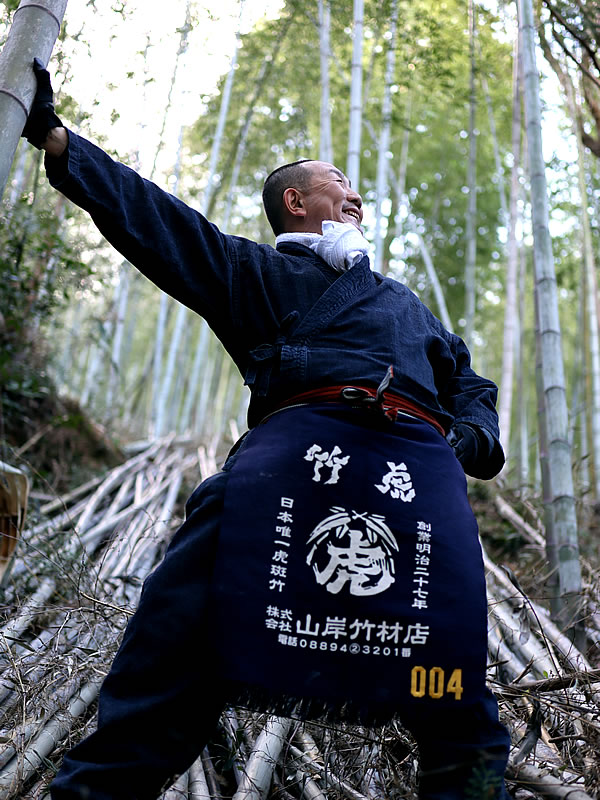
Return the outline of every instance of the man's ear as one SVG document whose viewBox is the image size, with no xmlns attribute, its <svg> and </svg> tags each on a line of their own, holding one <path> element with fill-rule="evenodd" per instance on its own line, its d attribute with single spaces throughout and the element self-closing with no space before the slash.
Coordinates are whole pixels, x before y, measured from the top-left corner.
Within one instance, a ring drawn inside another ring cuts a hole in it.
<svg viewBox="0 0 600 800">
<path fill-rule="evenodd" d="M 283 205 L 286 212 L 296 217 L 305 217 L 307 212 L 303 201 L 303 197 L 301 192 L 295 188 L 291 187 L 285 190 L 283 194 Z"/>
</svg>

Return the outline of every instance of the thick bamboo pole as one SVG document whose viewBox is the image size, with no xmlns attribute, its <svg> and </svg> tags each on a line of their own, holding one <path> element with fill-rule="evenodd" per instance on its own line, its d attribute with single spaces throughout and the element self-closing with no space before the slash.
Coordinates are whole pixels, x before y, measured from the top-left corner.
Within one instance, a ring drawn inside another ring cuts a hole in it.
<svg viewBox="0 0 600 800">
<path fill-rule="evenodd" d="M 376 204 L 375 257 L 374 269 L 378 272 L 382 272 L 383 258 L 383 248 L 385 237 L 383 229 L 383 202 L 388 196 L 388 172 L 389 168 L 388 157 L 389 145 L 391 137 L 392 115 L 392 88 L 395 72 L 396 36 L 398 13 L 398 5 L 397 0 L 392 0 L 390 28 L 390 43 L 387 55 L 382 108 L 382 126 L 378 146 L 378 154 L 376 188 L 377 195 Z"/>
<path fill-rule="evenodd" d="M 476 21 L 476 11 L 474 7 L 474 0 L 469 0 L 468 10 L 469 22 L 470 57 L 469 129 L 469 152 L 467 176 L 468 192 L 468 205 L 465 224 L 465 247 L 466 253 L 465 276 L 465 327 L 463 337 L 468 346 L 474 345 L 472 340 L 475 321 L 476 305 L 477 218 L 477 195 L 476 172 L 477 148 L 476 120 L 477 110 L 475 41 L 477 36 Z"/>
<path fill-rule="evenodd" d="M 330 90 L 329 64 L 331 56 L 330 34 L 331 10 L 329 0 L 318 0 L 319 26 L 320 62 L 321 86 L 319 157 L 320 161 L 333 162 L 333 151 L 331 125 Z"/>
<path fill-rule="evenodd" d="M 540 87 L 536 63 L 534 18 L 531 0 L 518 0 L 519 24 L 522 36 L 524 75 L 524 93 L 534 244 L 535 288 L 538 305 L 543 400 L 546 413 L 546 430 L 548 439 L 549 497 L 557 539 L 557 556 L 559 583 L 559 603 L 562 608 L 562 623 L 573 632 L 581 633 L 581 575 L 576 514 L 568 436 L 568 420 L 561 331 L 558 309 L 558 297 L 549 225 L 549 211 L 548 192 L 542 148 Z"/>
<path fill-rule="evenodd" d="M 22 0 L 14 14 L 13 21 L 7 40 L 0 54 L 0 198 L 3 194 L 21 134 L 36 91 L 36 81 L 32 66 L 34 57 L 38 57 L 43 63 L 47 63 L 58 35 L 67 4 L 67 0 Z"/>
<path fill-rule="evenodd" d="M 362 62 L 363 40 L 364 10 L 364 0 L 354 0 L 353 27 L 353 44 L 350 104 L 349 139 L 347 159 L 347 175 L 355 190 L 359 191 L 360 157 L 361 133 L 362 125 Z"/>
<path fill-rule="evenodd" d="M 520 323 L 518 312 L 518 296 L 517 292 L 519 243 L 517 235 L 517 226 L 519 217 L 518 202 L 520 190 L 519 173 L 521 162 L 521 138 L 522 120 L 521 116 L 522 92 L 520 85 L 520 55 L 517 35 L 513 60 L 512 151 L 513 161 L 511 180 L 509 212 L 503 214 L 508 227 L 508 254 L 506 272 L 506 295 L 502 360 L 502 375 L 499 398 L 499 410 L 501 442 L 508 462 L 512 456 L 510 448 L 512 415 L 513 384 L 516 349 L 515 345 L 517 329 Z M 505 194 L 502 190 L 501 197 Z"/>
</svg>

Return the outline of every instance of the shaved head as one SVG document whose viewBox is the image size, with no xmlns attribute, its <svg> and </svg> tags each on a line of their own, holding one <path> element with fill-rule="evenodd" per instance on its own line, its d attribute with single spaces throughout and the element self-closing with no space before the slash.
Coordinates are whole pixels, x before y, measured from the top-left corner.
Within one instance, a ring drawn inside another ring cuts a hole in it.
<svg viewBox="0 0 600 800">
<path fill-rule="evenodd" d="M 276 236 L 289 232 L 312 232 L 322 235 L 322 222 L 328 220 L 353 224 L 362 233 L 362 198 L 353 188 L 344 173 L 332 164 L 327 162 L 306 159 L 282 166 L 272 172 L 266 179 L 263 191 L 263 201 L 267 217 Z"/>
<path fill-rule="evenodd" d="M 307 192 L 311 179 L 311 170 L 306 168 L 305 164 L 314 163 L 309 159 L 303 159 L 282 166 L 272 171 L 265 181 L 262 197 L 266 215 L 275 235 L 285 232 L 285 220 L 283 210 L 283 195 L 286 189 L 295 188 L 302 192 Z"/>
</svg>

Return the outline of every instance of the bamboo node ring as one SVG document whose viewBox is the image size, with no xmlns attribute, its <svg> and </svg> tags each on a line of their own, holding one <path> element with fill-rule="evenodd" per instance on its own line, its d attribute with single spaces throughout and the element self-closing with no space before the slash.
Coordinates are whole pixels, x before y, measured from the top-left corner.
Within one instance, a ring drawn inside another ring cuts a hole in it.
<svg viewBox="0 0 600 800">
<path fill-rule="evenodd" d="M 17 102 L 23 110 L 27 119 L 29 113 L 28 109 L 20 98 L 12 92 L 6 89 L 0 88 L 0 94 L 6 94 Z"/>
<path fill-rule="evenodd" d="M 56 23 L 58 27 L 59 33 L 61 26 L 61 22 L 59 18 L 49 9 L 45 6 L 39 3 L 32 2 L 30 3 L 21 4 L 15 11 L 15 16 L 17 12 L 26 8 L 38 8 L 46 12 Z"/>
</svg>

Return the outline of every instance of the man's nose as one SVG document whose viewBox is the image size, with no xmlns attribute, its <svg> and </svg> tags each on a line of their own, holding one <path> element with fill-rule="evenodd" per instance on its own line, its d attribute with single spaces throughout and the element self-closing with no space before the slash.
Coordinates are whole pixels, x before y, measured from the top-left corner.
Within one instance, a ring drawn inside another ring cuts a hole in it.
<svg viewBox="0 0 600 800">
<path fill-rule="evenodd" d="M 360 209 L 363 203 L 361 195 L 357 192 L 354 189 L 350 188 L 347 193 L 347 197 L 348 201 L 354 204 Z"/>
</svg>

